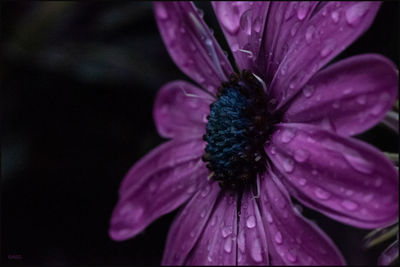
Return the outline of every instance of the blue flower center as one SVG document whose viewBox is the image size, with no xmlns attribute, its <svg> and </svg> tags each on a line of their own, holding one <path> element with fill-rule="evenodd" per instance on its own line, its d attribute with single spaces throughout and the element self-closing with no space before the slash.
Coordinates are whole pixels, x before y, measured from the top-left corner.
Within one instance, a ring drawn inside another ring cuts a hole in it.
<svg viewBox="0 0 400 267">
<path fill-rule="evenodd" d="M 259 174 L 265 171 L 267 158 L 264 149 L 264 145 L 268 138 L 270 126 L 268 121 L 269 115 L 267 108 L 266 96 L 261 84 L 248 71 L 244 71 L 239 75 L 235 74 L 231 76 L 230 82 L 224 83 L 218 90 L 218 99 L 210 105 L 210 112 L 206 129 L 206 134 L 202 137 L 207 143 L 203 160 L 207 162 L 207 166 L 211 173 L 212 178 L 217 181 L 224 187 L 239 188 L 246 184 L 253 179 Z"/>
</svg>

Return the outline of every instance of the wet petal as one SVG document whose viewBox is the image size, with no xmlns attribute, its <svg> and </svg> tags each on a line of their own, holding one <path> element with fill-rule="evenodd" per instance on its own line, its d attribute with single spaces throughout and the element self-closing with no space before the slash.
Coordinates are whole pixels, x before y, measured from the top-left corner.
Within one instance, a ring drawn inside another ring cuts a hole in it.
<svg viewBox="0 0 400 267">
<path fill-rule="evenodd" d="M 271 84 L 272 97 L 278 100 L 278 109 L 302 88 L 307 81 L 322 67 L 348 46 L 369 28 L 380 6 L 380 2 L 363 2 L 349 1 L 347 2 L 329 2 L 321 8 L 305 23 L 300 28 L 289 46 L 284 58 L 278 68 Z"/>
<path fill-rule="evenodd" d="M 270 3 L 265 1 L 218 1 L 212 3 L 215 12 L 225 36 L 229 44 L 239 69 L 248 69 L 246 70 L 256 71 L 257 66 L 256 61 L 258 58 L 267 14 Z"/>
<path fill-rule="evenodd" d="M 214 210 L 204 230 L 192 251 L 186 261 L 185 265 L 236 265 L 237 220 L 237 197 L 236 193 L 225 192 L 221 193 Z"/>
<path fill-rule="evenodd" d="M 205 128 L 207 121 L 207 116 L 210 110 L 209 105 L 213 101 L 213 97 L 203 91 L 190 83 L 183 81 L 173 81 L 163 86 L 159 91 L 155 101 L 153 113 L 154 119 L 157 129 L 161 136 L 168 138 L 202 136 L 205 132 Z"/>
<path fill-rule="evenodd" d="M 265 79 L 268 85 L 270 83 L 278 67 L 288 52 L 289 48 L 295 45 L 294 41 L 302 25 L 307 23 L 318 3 L 317 1 L 288 1 L 286 2 L 272 2 L 270 8 L 264 39 L 265 44 L 263 53 L 259 63 L 261 65 L 267 63 L 263 70 L 265 73 Z M 281 71 L 284 76 L 288 69 L 282 68 Z"/>
<path fill-rule="evenodd" d="M 283 121 L 288 122 L 298 122 L 318 125 L 344 136 L 357 134 L 365 131 L 378 123 L 384 117 L 386 113 L 393 105 L 397 97 L 398 85 L 398 73 L 394 64 L 389 60 L 382 56 L 374 54 L 366 54 L 353 57 L 343 60 L 328 67 L 316 75 L 305 85 L 301 94 L 297 95 L 295 99 L 290 105 L 284 116 Z"/>
<path fill-rule="evenodd" d="M 293 207 L 289 197 L 284 187 L 272 172 L 268 171 L 261 180 L 261 190 L 260 207 L 261 213 L 264 219 L 264 226 L 266 230 L 272 265 L 341 265 L 345 264 L 344 259 L 334 244 L 325 233 L 324 233 L 313 223 L 303 218 L 298 210 Z"/>
<path fill-rule="evenodd" d="M 374 228 L 386 226 L 394 222 L 398 215 L 398 173 L 391 162 L 380 152 L 370 145 L 352 138 L 341 137 L 332 132 L 321 129 L 315 126 L 304 124 L 279 124 L 271 140 L 271 144 L 266 150 L 275 167 L 279 169 L 280 176 L 291 194 L 304 204 L 336 220 L 362 228 Z"/>
<path fill-rule="evenodd" d="M 237 265 L 267 265 L 269 264 L 267 243 L 265 229 L 264 231 L 263 221 L 255 197 L 248 190 L 243 193 L 241 204 L 241 209 L 239 222 L 238 237 L 237 242 L 238 246 Z"/>
<path fill-rule="evenodd" d="M 197 192 L 175 219 L 169 231 L 167 241 L 165 247 L 162 265 L 183 265 L 186 259 L 202 233 L 207 223 L 214 208 L 215 203 L 220 192 L 220 188 L 217 183 L 212 182 L 206 184 L 201 190 Z"/>
<path fill-rule="evenodd" d="M 205 23 L 200 14 L 192 2 L 155 2 L 154 7 L 157 23 L 162 37 L 170 55 L 177 65 L 182 71 L 208 91 L 215 94 L 216 90 L 221 84 L 221 82 L 226 80 L 233 71 L 231 65 L 213 36 L 210 30 Z"/>
<path fill-rule="evenodd" d="M 203 142 L 199 140 L 190 140 L 184 142 L 170 141 L 163 144 L 148 154 L 133 166 L 126 176 L 121 184 L 119 194 L 119 200 L 112 214 L 110 229 L 109 233 L 112 239 L 117 240 L 124 240 L 132 237 L 143 230 L 149 224 L 159 217 L 175 209 L 189 199 L 206 180 L 208 171 L 200 158 L 204 150 Z"/>
</svg>

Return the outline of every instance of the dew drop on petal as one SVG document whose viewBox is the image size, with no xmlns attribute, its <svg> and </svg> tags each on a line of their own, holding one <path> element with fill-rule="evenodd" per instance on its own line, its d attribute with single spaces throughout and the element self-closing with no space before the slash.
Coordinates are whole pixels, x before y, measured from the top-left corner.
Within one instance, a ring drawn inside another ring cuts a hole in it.
<svg viewBox="0 0 400 267">
<path fill-rule="evenodd" d="M 315 193 L 316 197 L 322 200 L 326 200 L 330 198 L 331 196 L 331 194 L 323 189 L 318 187 L 317 187 L 315 191 Z"/>
<path fill-rule="evenodd" d="M 345 14 L 346 20 L 349 25 L 354 26 L 358 25 L 360 22 L 362 17 L 365 15 L 369 8 L 371 4 L 368 2 L 360 2 L 356 4 L 347 9 Z"/>
<path fill-rule="evenodd" d="M 299 7 L 297 11 L 297 16 L 299 20 L 303 20 L 307 15 L 309 7 L 309 3 L 305 1 L 304 2 L 300 2 Z"/>
<path fill-rule="evenodd" d="M 350 200 L 343 200 L 342 202 L 342 206 L 347 209 L 347 210 L 352 211 L 356 210 L 358 208 L 358 204 Z"/>
<path fill-rule="evenodd" d="M 335 101 L 334 101 L 332 105 L 333 108 L 336 109 L 340 108 L 340 104 L 339 100 Z"/>
<path fill-rule="evenodd" d="M 289 158 L 285 158 L 283 161 L 283 169 L 288 173 L 289 173 L 293 172 L 295 163 L 294 163 L 293 159 Z"/>
<path fill-rule="evenodd" d="M 298 183 L 302 186 L 306 185 L 307 184 L 307 180 L 304 178 L 298 178 Z"/>
<path fill-rule="evenodd" d="M 366 202 L 370 202 L 374 197 L 374 194 L 373 193 L 369 193 L 363 196 L 363 200 Z"/>
<path fill-rule="evenodd" d="M 338 23 L 339 21 L 339 13 L 337 11 L 333 11 L 331 14 L 331 18 L 334 23 Z"/>
<path fill-rule="evenodd" d="M 281 142 L 283 143 L 287 143 L 291 142 L 293 138 L 294 138 L 296 133 L 295 130 L 291 129 L 285 129 L 281 134 Z"/>
<path fill-rule="evenodd" d="M 307 98 L 311 97 L 313 95 L 314 91 L 314 87 L 310 85 L 308 85 L 304 87 L 303 92 L 304 96 Z"/>
<path fill-rule="evenodd" d="M 255 32 L 260 33 L 261 31 L 261 29 L 263 21 L 261 17 L 257 17 L 254 21 L 253 24 L 253 28 Z"/>
<path fill-rule="evenodd" d="M 201 195 L 203 198 L 207 196 L 209 194 L 210 190 L 211 189 L 209 185 L 208 185 L 202 190 Z"/>
<path fill-rule="evenodd" d="M 295 261 L 296 263 L 297 257 L 294 250 L 288 250 L 288 254 L 287 252 L 286 257 L 288 261 L 294 263 Z"/>
<path fill-rule="evenodd" d="M 250 9 L 248 9 L 241 15 L 239 25 L 240 25 L 240 29 L 248 35 L 252 34 L 251 33 L 251 26 L 252 10 Z"/>
<path fill-rule="evenodd" d="M 229 33 L 234 34 L 239 30 L 239 20 L 233 18 L 237 18 L 239 15 L 239 10 L 237 6 L 232 4 L 231 2 L 220 2 L 220 4 L 217 9 L 216 12 L 219 16 L 217 17 L 224 18 L 220 20 L 222 24 L 222 25 Z"/>
<path fill-rule="evenodd" d="M 267 213 L 266 216 L 266 218 L 269 223 L 273 223 L 273 219 L 270 213 Z"/>
<path fill-rule="evenodd" d="M 225 238 L 231 234 L 232 234 L 232 227 L 228 226 L 226 226 L 222 228 L 221 232 L 223 237 Z"/>
<path fill-rule="evenodd" d="M 281 244 L 283 243 L 283 240 L 282 235 L 278 230 L 275 234 L 274 238 L 276 243 Z"/>
<path fill-rule="evenodd" d="M 325 45 L 323 49 L 322 49 L 320 53 L 321 57 L 323 57 L 323 58 L 329 55 L 334 49 L 335 45 L 333 43 L 329 42 L 329 43 Z"/>
<path fill-rule="evenodd" d="M 252 246 L 250 253 L 252 259 L 256 262 L 262 262 L 263 259 L 262 254 L 261 246 L 260 242 L 258 238 L 257 238 L 253 241 Z"/>
<path fill-rule="evenodd" d="M 156 12 L 157 16 L 162 20 L 166 20 L 168 18 L 168 14 L 166 9 L 164 5 L 165 4 L 159 4 L 157 7 Z"/>
<path fill-rule="evenodd" d="M 362 95 L 358 96 L 356 100 L 358 104 L 362 105 L 366 104 L 367 98 L 365 95 Z"/>
<path fill-rule="evenodd" d="M 246 226 L 250 229 L 255 227 L 256 225 L 256 221 L 254 216 L 252 215 L 248 217 L 246 222 Z"/>
<path fill-rule="evenodd" d="M 245 251 L 245 240 L 244 233 L 242 230 L 239 234 L 237 241 L 238 243 L 238 247 L 240 251 L 240 252 L 244 253 Z"/>
<path fill-rule="evenodd" d="M 314 33 L 315 31 L 315 27 L 312 25 L 310 25 L 307 29 L 305 34 L 305 38 L 307 43 L 310 44 L 313 38 Z"/>
<path fill-rule="evenodd" d="M 230 253 L 232 250 L 232 237 L 231 239 L 230 237 L 225 240 L 224 248 L 225 252 Z"/>
<path fill-rule="evenodd" d="M 301 163 L 306 161 L 309 157 L 310 153 L 306 150 L 303 149 L 299 149 L 295 151 L 294 157 L 296 161 Z"/>
</svg>

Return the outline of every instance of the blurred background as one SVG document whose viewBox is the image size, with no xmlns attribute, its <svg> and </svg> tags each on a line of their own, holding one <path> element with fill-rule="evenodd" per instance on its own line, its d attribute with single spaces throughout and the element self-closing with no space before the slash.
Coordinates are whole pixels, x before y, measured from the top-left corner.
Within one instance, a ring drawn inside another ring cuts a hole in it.
<svg viewBox="0 0 400 267">
<path fill-rule="evenodd" d="M 48 265 L 85 264 L 160 265 L 167 232 L 176 212 L 166 215 L 151 225 L 141 235 L 123 242 L 114 242 L 108 236 L 109 217 L 116 202 L 119 185 L 125 173 L 141 157 L 164 141 L 157 133 L 152 118 L 152 108 L 155 95 L 160 86 L 171 80 L 187 79 L 172 62 L 159 35 L 153 15 L 151 2 L 104 1 L 88 2 L 59 1 L 53 2 L 1 1 L 1 98 L 2 102 L 1 193 L 1 264 L 43 264 Z M 372 52 L 383 54 L 399 65 L 399 2 L 384 2 L 371 28 L 334 61 L 356 54 Z M 358 229 L 335 222 L 305 208 L 304 215 L 313 220 L 332 237 L 350 264 L 374 264 L 386 244 L 367 250 L 362 247 L 363 237 L 370 231 Z M 373 144 L 383 151 L 398 152 L 398 136 L 383 125 L 379 125 L 357 137 Z M 204 18 L 213 29 L 224 50 L 229 50 L 209 3 L 197 3 L 205 14 Z"/>
</svg>

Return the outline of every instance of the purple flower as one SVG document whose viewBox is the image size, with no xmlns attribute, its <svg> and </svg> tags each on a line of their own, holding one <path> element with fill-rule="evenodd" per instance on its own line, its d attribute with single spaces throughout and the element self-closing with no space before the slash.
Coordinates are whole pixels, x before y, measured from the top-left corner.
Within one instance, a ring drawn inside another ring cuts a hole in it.
<svg viewBox="0 0 400 267">
<path fill-rule="evenodd" d="M 159 29 L 170 55 L 181 70 L 197 83 L 200 87 L 184 81 L 173 81 L 160 88 L 154 107 L 154 119 L 159 133 L 170 140 L 153 150 L 132 167 L 121 184 L 119 198 L 111 219 L 110 236 L 115 240 L 125 240 L 138 234 L 157 218 L 185 204 L 170 229 L 162 263 L 166 265 L 207 265 L 324 264 L 329 265 L 344 264 L 344 259 L 332 241 L 313 223 L 302 217 L 301 213 L 291 204 L 290 195 L 303 204 L 341 222 L 363 228 L 383 227 L 394 222 L 398 215 L 398 174 L 392 163 L 374 147 L 350 137 L 371 128 L 381 120 L 397 98 L 398 72 L 395 65 L 383 56 L 372 54 L 357 55 L 322 68 L 326 64 L 369 28 L 381 4 L 374 2 L 214 2 L 213 6 L 240 71 L 236 73 L 202 18 L 201 12 L 190 2 L 155 2 L 154 8 Z"/>
</svg>

